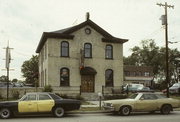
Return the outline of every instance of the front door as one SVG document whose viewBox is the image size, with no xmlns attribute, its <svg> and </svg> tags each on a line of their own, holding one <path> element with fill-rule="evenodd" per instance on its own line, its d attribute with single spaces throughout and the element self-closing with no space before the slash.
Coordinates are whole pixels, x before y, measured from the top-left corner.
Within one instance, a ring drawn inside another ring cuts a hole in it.
<svg viewBox="0 0 180 122">
<path fill-rule="evenodd" d="M 95 80 L 94 75 L 81 75 L 81 92 L 94 92 L 94 82 Z"/>
</svg>

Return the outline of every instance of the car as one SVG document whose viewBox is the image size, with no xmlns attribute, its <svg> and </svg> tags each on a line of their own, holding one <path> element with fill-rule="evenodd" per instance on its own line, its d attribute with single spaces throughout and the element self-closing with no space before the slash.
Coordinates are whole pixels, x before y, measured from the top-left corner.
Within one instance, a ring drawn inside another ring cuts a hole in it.
<svg viewBox="0 0 180 122">
<path fill-rule="evenodd" d="M 23 83 L 17 82 L 15 83 L 13 83 L 13 87 L 23 87 L 25 85 Z"/>
<path fill-rule="evenodd" d="M 144 87 L 142 88 L 137 90 L 137 92 L 154 92 L 154 90 L 153 90 L 148 87 Z"/>
<path fill-rule="evenodd" d="M 169 88 L 169 91 L 171 94 L 175 94 L 180 93 L 180 83 L 174 83 L 176 84 L 172 84 L 174 85 Z"/>
<path fill-rule="evenodd" d="M 132 112 L 152 112 L 159 111 L 163 114 L 169 114 L 173 109 L 174 108 L 179 108 L 180 106 L 180 100 L 169 98 L 160 93 L 151 93 L 147 92 L 145 93 L 141 92 L 143 93 L 137 93 L 131 94 L 133 95 L 126 99 L 114 100 L 104 101 L 103 103 L 103 107 L 104 109 L 114 113 L 117 113 L 126 116 L 128 115 Z"/>
<path fill-rule="evenodd" d="M 127 84 L 123 87 L 123 91 L 126 92 L 137 92 L 137 91 L 142 89 L 144 86 L 143 84 Z"/>
<path fill-rule="evenodd" d="M 66 111 L 76 110 L 80 109 L 81 102 L 78 100 L 68 99 L 64 99 L 53 93 L 41 92 L 33 92 L 31 93 L 26 93 L 20 100 L 16 101 L 8 101 L 0 102 L 0 117 L 4 119 L 6 119 L 18 114 L 29 114 L 48 113 L 52 113 L 54 116 L 59 117 L 63 117 Z"/>
</svg>

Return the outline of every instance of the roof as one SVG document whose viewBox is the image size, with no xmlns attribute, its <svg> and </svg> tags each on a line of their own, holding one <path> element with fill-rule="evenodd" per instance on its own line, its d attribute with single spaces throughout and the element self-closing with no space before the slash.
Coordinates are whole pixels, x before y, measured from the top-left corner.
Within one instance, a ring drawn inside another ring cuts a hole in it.
<svg viewBox="0 0 180 122">
<path fill-rule="evenodd" d="M 80 72 L 81 75 L 96 75 L 97 74 L 96 70 L 90 67 L 85 67 L 81 69 Z"/>
<path fill-rule="evenodd" d="M 123 39 L 115 37 L 110 34 L 102 28 L 95 23 L 89 19 L 86 20 L 86 21 L 82 23 L 75 26 L 74 26 L 60 30 L 55 31 L 51 32 L 43 32 L 43 33 L 37 48 L 36 51 L 36 53 L 39 53 L 47 39 L 48 38 L 54 38 L 69 39 L 73 39 L 74 37 L 74 35 L 70 35 L 74 32 L 88 25 L 98 32 L 102 35 L 103 35 L 104 38 L 102 38 L 102 42 L 117 43 L 121 43 L 121 44 L 126 42 L 129 40 L 127 39 Z"/>
</svg>

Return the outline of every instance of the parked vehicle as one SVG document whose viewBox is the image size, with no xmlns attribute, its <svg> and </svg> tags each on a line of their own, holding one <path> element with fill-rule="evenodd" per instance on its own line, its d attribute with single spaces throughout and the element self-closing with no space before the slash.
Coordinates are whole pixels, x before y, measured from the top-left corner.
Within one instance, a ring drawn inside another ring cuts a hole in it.
<svg viewBox="0 0 180 122">
<path fill-rule="evenodd" d="M 143 89 L 144 85 L 142 84 L 127 84 L 123 87 L 123 91 L 128 92 L 126 91 L 131 92 L 137 92 L 139 90 Z"/>
<path fill-rule="evenodd" d="M 24 84 L 20 82 L 15 82 L 17 83 L 13 83 L 13 87 L 23 87 L 24 85 Z"/>
<path fill-rule="evenodd" d="M 153 90 L 148 87 L 143 87 L 142 89 L 138 89 L 137 92 L 154 92 L 154 90 Z"/>
<path fill-rule="evenodd" d="M 168 98 L 162 94 L 158 93 L 136 93 L 131 96 L 131 97 L 127 99 L 115 100 L 104 101 L 103 104 L 104 109 L 107 110 L 111 111 L 111 112 L 120 114 L 126 116 L 130 114 L 132 112 L 152 112 L 159 111 L 163 114 L 169 114 L 172 110 L 173 112 L 173 108 L 179 108 L 180 106 L 180 100 L 169 98 Z"/>
<path fill-rule="evenodd" d="M 180 83 L 174 83 L 176 84 L 172 84 L 174 85 L 169 88 L 169 91 L 171 94 L 175 94 L 180 93 Z"/>
<path fill-rule="evenodd" d="M 14 113 L 18 114 L 22 114 L 45 113 L 53 113 L 54 116 L 58 117 L 62 117 L 66 111 L 76 110 L 79 109 L 81 104 L 79 100 L 65 99 L 62 98 L 52 93 L 41 92 L 37 93 L 28 93 L 21 98 L 20 100 L 16 101 L 10 101 L 0 102 L 0 117 L 4 119 L 10 118 Z"/>
<path fill-rule="evenodd" d="M 0 87 L 5 87 L 3 88 L 7 87 L 8 82 L 7 84 L 7 82 L 0 82 Z M 13 84 L 9 82 L 9 86 L 9 87 L 13 87 Z"/>
</svg>

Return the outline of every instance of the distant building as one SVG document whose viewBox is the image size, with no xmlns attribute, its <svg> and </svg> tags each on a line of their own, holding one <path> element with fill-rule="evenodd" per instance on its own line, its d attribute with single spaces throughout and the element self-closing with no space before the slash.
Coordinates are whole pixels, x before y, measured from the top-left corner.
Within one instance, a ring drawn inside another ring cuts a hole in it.
<svg viewBox="0 0 180 122">
<path fill-rule="evenodd" d="M 131 66 L 125 65 L 124 68 L 124 84 L 129 84 L 133 83 L 142 84 L 145 86 L 149 86 L 148 87 L 152 86 L 152 82 L 154 74 L 153 73 L 153 68 L 149 66 Z"/>
<path fill-rule="evenodd" d="M 43 87 L 47 85 L 52 85 L 54 92 L 58 92 L 68 94 L 89 93 L 93 93 L 97 94 L 97 93 L 102 91 L 102 86 L 108 87 L 121 86 L 123 83 L 123 43 L 129 40 L 114 37 L 88 18 L 86 21 L 75 26 L 60 30 L 51 32 L 43 32 L 42 36 L 36 51 L 39 55 L 39 86 Z"/>
</svg>

